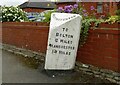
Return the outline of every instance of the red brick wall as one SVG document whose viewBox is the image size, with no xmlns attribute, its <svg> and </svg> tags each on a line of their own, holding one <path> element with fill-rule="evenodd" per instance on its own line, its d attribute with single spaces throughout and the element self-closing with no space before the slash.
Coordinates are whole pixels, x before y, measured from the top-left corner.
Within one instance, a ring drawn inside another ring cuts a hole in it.
<svg viewBox="0 0 120 85">
<path fill-rule="evenodd" d="M 32 8 L 24 8 L 23 11 L 28 12 L 42 12 L 46 10 L 44 9 Z"/>
<path fill-rule="evenodd" d="M 65 3 L 57 3 L 57 7 L 64 7 L 64 6 L 76 4 L 76 2 L 65 2 L 67 3 L 63 2 Z"/>
<path fill-rule="evenodd" d="M 104 68 L 111 69 L 117 71 L 118 71 L 118 67 L 120 67 L 119 64 L 118 60 L 120 59 L 120 55 L 118 54 L 120 51 L 120 46 L 118 45 L 120 41 L 120 33 L 119 33 L 120 31 L 116 30 L 108 30 L 98 29 L 96 30 L 91 30 L 90 29 L 88 38 L 87 40 L 85 45 L 84 43 L 84 46 L 79 48 L 78 53 L 78 55 L 77 60 L 82 62 L 84 63 L 91 64 L 95 66 L 98 66 Z"/>
<path fill-rule="evenodd" d="M 39 52 L 45 52 L 46 50 L 47 42 L 48 32 L 48 28 L 47 23 L 46 26 L 41 26 L 37 25 L 36 27 L 36 24 L 44 24 L 46 23 L 26 23 L 22 24 L 24 23 L 17 23 L 17 25 L 14 24 L 16 23 L 10 23 L 12 24 L 8 23 L 9 24 L 5 23 L 3 24 L 2 35 L 3 33 L 2 39 L 3 43 L 14 45 L 21 48 L 24 48 L 32 50 Z M 27 25 L 23 25 L 25 24 L 26 24 Z"/>
<path fill-rule="evenodd" d="M 97 9 L 97 3 L 95 2 L 82 2 L 83 9 L 84 7 L 87 11 L 87 12 L 91 13 L 91 11 L 90 7 L 92 6 L 96 7 L 94 8 Z"/>
<path fill-rule="evenodd" d="M 103 13 L 97 13 L 97 10 L 96 11 L 97 15 L 95 16 L 100 17 L 100 15 L 104 15 L 107 16 L 108 14 L 113 15 L 115 15 L 116 10 L 118 9 L 117 6 L 118 2 L 103 2 Z M 88 13 L 92 13 L 90 9 L 91 5 L 92 6 L 96 7 L 94 8 L 97 9 L 97 4 L 99 2 L 82 2 L 83 7 L 87 10 Z M 104 5 L 108 4 L 108 10 L 107 7 Z"/>
<path fill-rule="evenodd" d="M 111 15 L 115 15 L 116 13 L 117 7 L 117 3 L 119 2 L 111 2 L 110 5 L 110 12 L 109 10 L 110 14 Z"/>
<path fill-rule="evenodd" d="M 120 72 L 120 68 L 119 64 L 120 60 L 120 55 L 118 54 L 120 51 L 119 45 L 118 45 L 120 41 L 120 30 L 118 30 L 114 28 L 114 30 L 112 29 L 106 30 L 102 29 L 90 30 L 89 32 L 89 36 L 86 42 L 83 47 L 79 47 L 78 51 L 77 60 L 78 61 L 88 64 L 91 64 L 98 67 L 109 69 Z M 2 33 L 3 35 L 2 37 L 3 43 L 14 45 L 18 47 L 24 48 L 32 50 L 39 52 L 44 52 L 46 51 L 49 28 L 48 24 L 43 23 L 41 23 L 45 25 L 43 26 L 39 26 L 42 24 L 38 23 L 32 23 L 28 22 L 30 23 L 25 22 L 27 23 L 16 23 L 18 24 L 12 23 L 3 23 Z M 38 24 L 40 25 L 37 25 Z"/>
</svg>

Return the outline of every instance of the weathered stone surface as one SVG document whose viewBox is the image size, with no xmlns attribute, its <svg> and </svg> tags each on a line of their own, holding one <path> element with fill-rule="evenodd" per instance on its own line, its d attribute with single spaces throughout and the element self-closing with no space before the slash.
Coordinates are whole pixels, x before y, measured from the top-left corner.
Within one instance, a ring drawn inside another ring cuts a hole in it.
<svg viewBox="0 0 120 85">
<path fill-rule="evenodd" d="M 45 61 L 45 58 L 42 58 L 39 60 L 44 61 Z"/>
<path fill-rule="evenodd" d="M 80 15 L 76 14 L 60 13 L 53 13 L 51 16 L 50 28 L 49 32 L 48 43 L 46 55 L 45 64 L 45 69 L 48 70 L 70 70 L 74 68 L 75 64 L 75 63 L 77 52 L 79 39 L 81 26 L 81 19 L 82 19 Z"/>
<path fill-rule="evenodd" d="M 16 50 L 15 46 L 10 46 L 8 49 L 13 51 Z"/>
<path fill-rule="evenodd" d="M 100 75 L 95 75 L 95 77 L 100 77 Z"/>
<path fill-rule="evenodd" d="M 39 53 L 34 51 L 32 53 L 36 55 L 41 55 L 43 53 Z"/>
<path fill-rule="evenodd" d="M 79 68 L 79 66 L 75 66 L 74 70 L 75 68 L 75 71 L 80 71 Z"/>
<path fill-rule="evenodd" d="M 19 54 L 20 50 L 18 49 L 17 49 L 12 50 L 16 53 L 17 51 Z"/>
<path fill-rule="evenodd" d="M 114 76 L 109 74 L 105 74 L 107 78 L 113 78 Z"/>
<path fill-rule="evenodd" d="M 120 81 L 120 77 L 114 77 L 115 80 Z"/>
<path fill-rule="evenodd" d="M 93 73 L 91 72 L 84 72 L 89 75 L 93 75 Z"/>
<path fill-rule="evenodd" d="M 12 50 L 8 50 L 8 52 L 14 53 L 14 51 Z"/>
<path fill-rule="evenodd" d="M 97 67 L 90 65 L 90 67 L 89 68 L 94 71 L 99 71 L 101 70 Z"/>
<path fill-rule="evenodd" d="M 91 71 L 96 75 L 100 75 L 102 73 L 99 71 Z"/>
<path fill-rule="evenodd" d="M 117 81 L 113 79 L 109 78 L 104 78 L 114 83 L 118 82 Z"/>
<path fill-rule="evenodd" d="M 119 81 L 116 83 L 120 85 L 120 81 Z"/>
<path fill-rule="evenodd" d="M 17 55 L 21 55 L 25 57 L 26 57 L 25 54 L 24 54 L 20 52 L 15 52 L 13 53 Z"/>
<path fill-rule="evenodd" d="M 106 74 L 104 73 L 99 74 L 103 77 L 106 77 Z"/>
<path fill-rule="evenodd" d="M 6 45 L 2 45 L 5 47 L 3 48 L 10 49 L 10 47 Z"/>
<path fill-rule="evenodd" d="M 76 65 L 80 67 L 82 67 L 82 64 L 84 64 L 80 62 L 76 62 Z"/>
<path fill-rule="evenodd" d="M 112 74 L 117 77 L 120 77 L 120 73 L 114 72 Z"/>
<path fill-rule="evenodd" d="M 34 53 L 33 55 L 32 51 L 26 50 L 21 50 L 22 54 L 23 52 L 24 54 L 29 56 L 30 57 L 34 57 Z"/>
<path fill-rule="evenodd" d="M 80 68 L 78 69 L 86 72 L 91 72 L 91 73 L 93 72 L 89 69 L 85 68 Z"/>
<path fill-rule="evenodd" d="M 111 74 L 112 76 L 113 72 L 113 71 L 105 69 L 101 69 L 100 71 L 107 74 Z"/>
<path fill-rule="evenodd" d="M 82 67 L 85 68 L 89 68 L 89 65 L 85 64 L 82 64 Z"/>
<path fill-rule="evenodd" d="M 14 49 L 16 49 L 20 51 L 20 52 L 24 50 L 25 49 L 15 47 Z"/>
</svg>

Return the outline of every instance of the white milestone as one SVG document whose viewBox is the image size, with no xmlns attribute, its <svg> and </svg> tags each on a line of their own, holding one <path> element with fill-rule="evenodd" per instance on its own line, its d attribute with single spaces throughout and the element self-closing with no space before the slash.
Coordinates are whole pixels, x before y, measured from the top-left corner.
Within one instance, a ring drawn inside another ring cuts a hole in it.
<svg viewBox="0 0 120 85">
<path fill-rule="evenodd" d="M 79 41 L 80 34 L 81 24 L 82 17 L 78 14 L 62 13 L 52 13 L 51 18 L 49 33 L 48 42 L 47 50 L 46 54 L 45 63 L 45 70 L 70 70 L 74 69 L 76 58 L 77 52 Z"/>
</svg>

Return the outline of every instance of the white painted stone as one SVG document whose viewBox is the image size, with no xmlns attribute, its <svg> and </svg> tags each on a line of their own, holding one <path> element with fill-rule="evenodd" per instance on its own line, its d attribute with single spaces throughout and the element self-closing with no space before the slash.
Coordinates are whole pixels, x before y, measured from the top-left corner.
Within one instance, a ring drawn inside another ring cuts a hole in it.
<svg viewBox="0 0 120 85">
<path fill-rule="evenodd" d="M 47 50 L 46 54 L 45 63 L 45 69 L 48 70 L 69 70 L 73 69 L 75 65 L 76 55 L 78 47 L 79 37 L 80 37 L 81 21 L 82 17 L 80 15 L 76 14 L 60 13 L 52 13 L 51 18 L 49 33 L 48 42 Z"/>
</svg>

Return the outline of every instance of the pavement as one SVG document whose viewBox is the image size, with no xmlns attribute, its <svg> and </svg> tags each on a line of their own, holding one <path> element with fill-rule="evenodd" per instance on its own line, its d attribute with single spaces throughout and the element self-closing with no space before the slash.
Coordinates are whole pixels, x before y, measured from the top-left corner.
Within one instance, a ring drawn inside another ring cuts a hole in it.
<svg viewBox="0 0 120 85">
<path fill-rule="evenodd" d="M 2 82 L 5 83 L 105 83 L 103 84 L 111 83 L 107 80 L 98 78 L 98 77 L 91 76 L 86 74 L 81 71 L 82 72 L 72 71 L 63 71 L 65 72 L 57 71 L 58 72 L 54 71 L 46 71 L 44 70 L 42 65 L 39 65 L 38 68 L 33 68 L 25 64 L 27 62 L 23 60 L 25 58 L 21 59 L 22 57 L 23 56 L 13 54 L 6 51 L 2 51 Z M 29 61 L 32 62 L 34 61 Z"/>
</svg>

